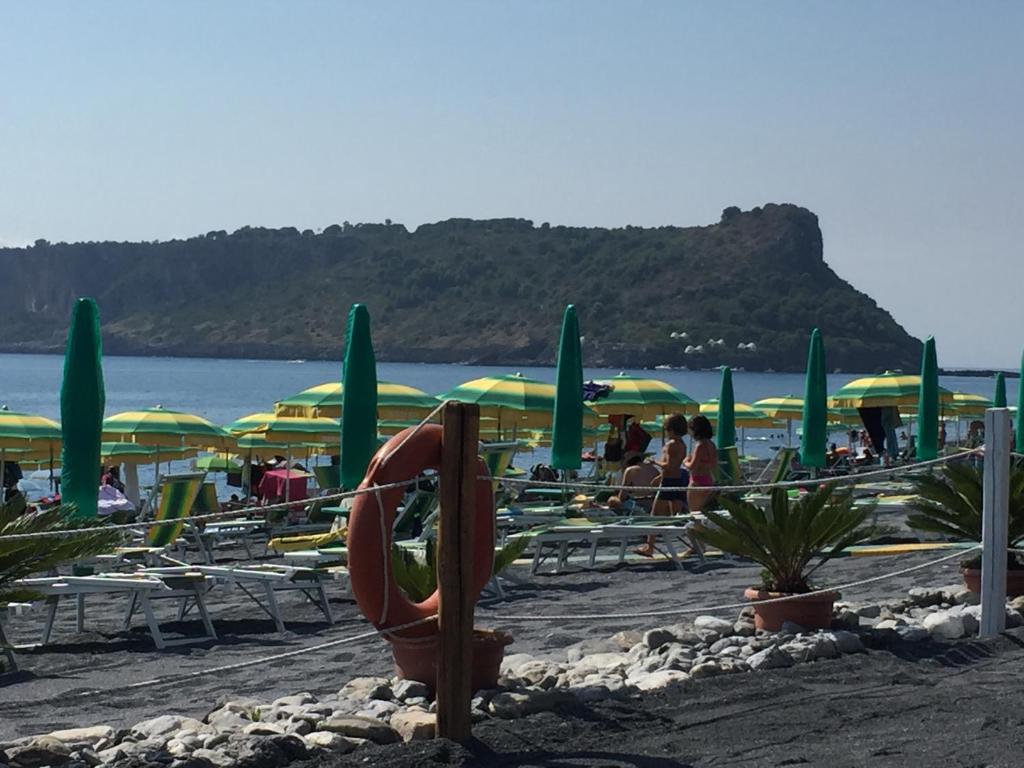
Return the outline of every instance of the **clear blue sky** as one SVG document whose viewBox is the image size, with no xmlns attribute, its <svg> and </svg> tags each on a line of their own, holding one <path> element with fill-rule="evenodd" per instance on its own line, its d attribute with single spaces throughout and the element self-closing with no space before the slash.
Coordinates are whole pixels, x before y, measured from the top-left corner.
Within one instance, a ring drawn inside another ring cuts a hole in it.
<svg viewBox="0 0 1024 768">
<path fill-rule="evenodd" d="M 746 208 L 772 201 L 804 204 L 820 216 L 827 260 L 840 275 L 874 297 L 915 335 L 935 334 L 942 365 L 1016 365 L 1024 339 L 1021 238 L 1024 233 L 1024 3 L 1016 2 L 408 2 L 96 2 L 6 3 L 0 9 L 0 240 L 162 239 L 245 225 L 320 227 L 339 222 L 396 220 L 410 226 L 451 217 L 527 217 L 539 222 L 609 226 L 713 223 L 728 204 Z"/>
</svg>

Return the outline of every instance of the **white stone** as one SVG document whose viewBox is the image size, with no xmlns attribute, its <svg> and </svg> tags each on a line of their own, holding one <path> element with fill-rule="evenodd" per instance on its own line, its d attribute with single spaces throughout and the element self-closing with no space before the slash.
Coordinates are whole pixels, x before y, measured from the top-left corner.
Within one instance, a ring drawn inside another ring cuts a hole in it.
<svg viewBox="0 0 1024 768">
<path fill-rule="evenodd" d="M 851 632 L 840 630 L 823 633 L 823 636 L 831 640 L 835 645 L 840 653 L 846 654 L 863 652 L 864 648 L 863 644 L 859 636 Z"/>
<path fill-rule="evenodd" d="M 627 654 L 620 652 L 612 653 L 595 653 L 583 657 L 572 666 L 572 673 L 581 678 L 596 672 L 609 672 L 623 669 L 630 663 Z"/>
<path fill-rule="evenodd" d="M 321 722 L 317 729 L 321 731 L 327 731 L 340 734 L 347 737 L 361 738 L 380 744 L 388 744 L 400 741 L 400 737 L 394 729 L 376 719 L 352 716 L 331 717 Z"/>
<path fill-rule="evenodd" d="M 775 646 L 771 646 L 750 656 L 745 661 L 753 670 L 782 668 L 792 666 L 793 660 L 790 655 L 784 652 Z"/>
<path fill-rule="evenodd" d="M 295 707 L 313 704 L 317 704 L 317 698 L 307 691 L 279 698 L 273 701 L 273 706 L 280 707 L 290 706 Z"/>
<path fill-rule="evenodd" d="M 99 726 L 65 729 L 53 731 L 47 735 L 66 744 L 85 744 L 94 745 L 103 740 L 112 740 L 116 734 L 111 726 Z"/>
<path fill-rule="evenodd" d="M 339 754 L 346 754 L 354 750 L 356 745 L 353 741 L 339 734 L 325 731 L 318 731 L 305 735 L 303 738 L 308 747 L 323 749 Z"/>
<path fill-rule="evenodd" d="M 639 691 L 651 691 L 663 689 L 672 685 L 679 685 L 684 683 L 690 679 L 690 675 L 684 672 L 676 670 L 662 670 L 647 674 L 642 677 L 638 678 L 634 684 Z"/>
<path fill-rule="evenodd" d="M 722 671 L 720 664 L 715 661 L 709 661 L 693 665 L 689 671 L 689 676 L 695 679 L 714 676 L 720 674 Z"/>
<path fill-rule="evenodd" d="M 413 741 L 434 739 L 436 729 L 436 717 L 434 713 L 411 710 L 394 714 L 391 720 L 391 726 L 397 731 L 404 741 Z"/>
<path fill-rule="evenodd" d="M 707 615 L 701 615 L 696 618 L 693 623 L 694 630 L 710 630 L 724 636 L 731 634 L 735 622 L 713 616 Z"/>
<path fill-rule="evenodd" d="M 339 695 L 353 700 L 389 700 L 393 697 L 389 680 L 381 677 L 359 677 L 350 681 L 340 689 Z"/>
<path fill-rule="evenodd" d="M 428 698 L 430 694 L 429 686 L 421 682 L 412 680 L 399 680 L 393 687 L 393 693 L 396 699 L 403 701 L 415 698 Z"/>
<path fill-rule="evenodd" d="M 961 638 L 965 635 L 964 623 L 961 617 L 945 612 L 931 614 L 924 619 L 923 625 L 934 638 L 942 640 L 953 640 Z"/>
</svg>

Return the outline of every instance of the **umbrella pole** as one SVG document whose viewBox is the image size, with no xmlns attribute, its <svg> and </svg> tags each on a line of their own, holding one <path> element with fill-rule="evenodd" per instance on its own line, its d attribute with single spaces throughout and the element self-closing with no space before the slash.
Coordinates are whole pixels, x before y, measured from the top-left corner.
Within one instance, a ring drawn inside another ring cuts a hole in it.
<svg viewBox="0 0 1024 768">
<path fill-rule="evenodd" d="M 792 447 L 793 443 L 792 442 L 792 419 L 787 419 L 787 447 Z"/>
<path fill-rule="evenodd" d="M 290 498 L 290 475 L 291 453 L 290 444 L 286 444 L 286 456 L 285 479 L 285 503 L 289 502 Z"/>
<path fill-rule="evenodd" d="M 129 462 L 124 465 L 125 472 L 124 473 L 125 477 L 126 495 L 138 509 L 140 502 L 140 497 L 137 466 L 134 462 Z"/>
<path fill-rule="evenodd" d="M 6 504 L 6 486 L 5 481 L 6 473 L 5 448 L 0 448 L 0 508 Z"/>
<path fill-rule="evenodd" d="M 51 493 L 55 493 L 54 461 L 54 454 L 52 442 L 49 445 L 49 484 Z M 2 477 L 1 473 L 0 477 Z"/>
</svg>

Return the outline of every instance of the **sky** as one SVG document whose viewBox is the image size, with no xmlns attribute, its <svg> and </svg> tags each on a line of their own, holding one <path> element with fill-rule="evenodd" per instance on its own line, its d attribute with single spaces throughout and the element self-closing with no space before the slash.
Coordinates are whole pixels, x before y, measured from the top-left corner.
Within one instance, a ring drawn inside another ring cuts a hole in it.
<svg viewBox="0 0 1024 768">
<path fill-rule="evenodd" d="M 1024 2 L 627 2 L 517 0 L 513 2 L 264 2 L 248 0 L 93 2 L 3 3 L 0 11 L 0 243 L 17 246 L 36 240 L 161 240 L 247 225 L 319 229 L 332 223 L 393 220 L 409 227 L 453 217 L 519 217 L 556 224 L 595 226 L 694 226 L 717 222 L 724 207 L 791 201 L 819 215 L 827 261 L 838 274 L 874 298 L 915 336 L 936 336 L 941 366 L 1017 366 L 1024 341 L 1021 242 L 1024 226 L 1024 77 Z"/>
</svg>

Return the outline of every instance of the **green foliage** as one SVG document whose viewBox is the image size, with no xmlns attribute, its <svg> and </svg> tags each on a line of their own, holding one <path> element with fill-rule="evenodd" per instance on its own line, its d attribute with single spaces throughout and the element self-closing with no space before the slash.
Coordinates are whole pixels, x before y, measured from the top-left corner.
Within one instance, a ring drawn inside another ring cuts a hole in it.
<svg viewBox="0 0 1024 768">
<path fill-rule="evenodd" d="M 75 560 L 112 551 L 123 539 L 123 531 L 106 528 L 99 520 L 74 519 L 72 505 L 18 515 L 13 509 L 0 508 L 0 603 L 33 598 L 32 594 L 12 587 L 13 582 Z M 96 530 L 81 534 L 13 540 L 4 540 L 4 536 L 72 529 L 87 528 Z"/>
<path fill-rule="evenodd" d="M 434 541 L 428 541 L 421 557 L 415 550 L 392 544 L 392 568 L 396 583 L 413 602 L 422 602 L 436 590 L 436 547 Z M 509 542 L 495 553 L 492 574 L 498 575 L 517 560 L 523 554 L 530 541 L 524 537 Z"/>
<path fill-rule="evenodd" d="M 766 508 L 732 497 L 723 496 L 719 500 L 729 515 L 707 511 L 705 515 L 713 526 L 700 529 L 696 534 L 703 542 L 727 552 L 753 560 L 764 567 L 763 586 L 770 591 L 789 593 L 804 593 L 812 590 L 808 579 L 820 566 L 846 549 L 875 535 L 875 528 L 863 525 L 872 511 L 870 507 L 854 508 L 852 496 L 847 492 L 837 492 L 829 486 L 817 490 L 792 503 L 784 489 L 774 489 Z"/>
<path fill-rule="evenodd" d="M 912 479 L 914 498 L 907 505 L 911 511 L 907 519 L 908 525 L 915 530 L 947 536 L 955 540 L 980 542 L 982 538 L 983 496 L 983 469 L 964 461 L 946 464 L 939 475 L 920 475 Z M 1018 462 L 1011 466 L 1010 480 L 1008 546 L 1017 547 L 1024 543 L 1024 464 Z M 1024 563 L 1018 554 L 1008 559 L 1011 566 L 1024 567 Z M 980 558 L 976 556 L 967 563 L 972 565 Z"/>
<path fill-rule="evenodd" d="M 708 227 L 602 228 L 536 226 L 526 219 L 452 220 L 422 226 L 412 233 L 400 225 L 332 225 L 318 235 L 255 227 L 160 243 L 42 243 L 27 249 L 0 249 L 0 320 L 7 338 L 24 350 L 54 350 L 62 345 L 72 296 L 93 295 L 103 309 L 105 350 L 109 353 L 160 353 L 222 356 L 338 358 L 343 348 L 344 309 L 356 300 L 370 307 L 380 360 L 509 364 L 554 363 L 560 316 L 567 302 L 578 305 L 587 364 L 627 367 L 661 364 L 804 370 L 807 332 L 818 325 L 826 337 L 830 367 L 863 371 L 899 367 L 916 371 L 922 348 L 890 316 L 840 278 L 824 263 L 821 232 L 815 214 L 793 205 L 767 205 L 755 212 L 723 211 L 723 222 Z M 757 351 L 737 350 L 739 342 L 756 342 Z M 707 347 L 708 338 L 725 339 L 724 346 Z M 687 345 L 705 345 L 703 352 L 684 352 Z M 669 335 L 680 330 L 689 334 L 685 341 Z"/>
</svg>

